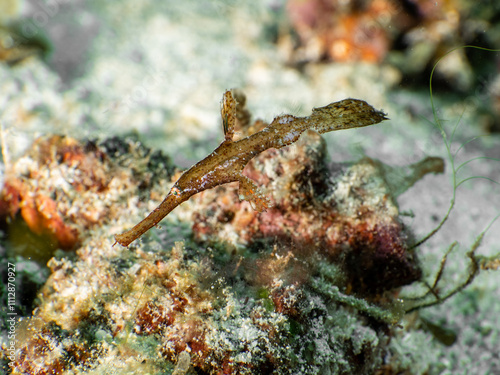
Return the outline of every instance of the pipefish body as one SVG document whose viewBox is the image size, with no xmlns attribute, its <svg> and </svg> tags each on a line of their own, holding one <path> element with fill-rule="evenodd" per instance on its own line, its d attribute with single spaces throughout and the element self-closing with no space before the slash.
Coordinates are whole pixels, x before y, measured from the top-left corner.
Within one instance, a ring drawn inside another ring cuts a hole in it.
<svg viewBox="0 0 500 375">
<path fill-rule="evenodd" d="M 224 184 L 239 181 L 239 195 L 253 204 L 254 208 L 260 212 L 266 209 L 269 204 L 268 200 L 260 191 L 254 181 L 242 174 L 244 168 L 250 160 L 265 150 L 273 148 L 278 149 L 296 142 L 304 131 L 312 129 L 321 134 L 331 131 L 361 127 L 372 125 L 387 119 L 384 113 L 376 110 L 364 101 L 356 99 L 346 99 L 318 108 L 313 108 L 311 116 L 297 117 L 290 115 L 282 115 L 277 117 L 264 129 L 237 141 L 233 141 L 236 116 L 237 102 L 233 91 L 229 90 L 224 93 L 221 105 L 221 113 L 225 138 L 221 144 L 208 156 L 183 173 L 173 186 L 161 204 L 144 219 L 128 231 L 114 236 L 117 243 L 125 247 L 129 245 L 158 223 L 179 205 L 194 195 L 205 190 Z"/>
</svg>

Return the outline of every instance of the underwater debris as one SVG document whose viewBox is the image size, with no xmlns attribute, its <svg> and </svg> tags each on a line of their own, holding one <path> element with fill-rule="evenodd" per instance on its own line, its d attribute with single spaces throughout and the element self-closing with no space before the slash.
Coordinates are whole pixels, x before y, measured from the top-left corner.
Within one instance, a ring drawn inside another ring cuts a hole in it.
<svg viewBox="0 0 500 375">
<path fill-rule="evenodd" d="M 314 108 L 310 116 L 298 118 L 291 115 L 284 115 L 276 117 L 269 126 L 260 131 L 240 140 L 233 141 L 235 124 L 237 120 L 237 102 L 231 91 L 225 91 L 221 107 L 221 113 L 225 139 L 213 152 L 181 175 L 161 204 L 143 220 L 131 229 L 115 236 L 116 242 L 123 246 L 127 246 L 157 224 L 176 207 L 194 195 L 208 189 L 231 182 L 239 182 L 239 195 L 253 204 L 256 210 L 260 212 L 268 208 L 267 200 L 252 180 L 242 174 L 243 170 L 248 162 L 262 152 L 268 149 L 279 149 L 297 141 L 302 133 L 309 129 L 313 129 L 320 133 L 372 125 L 387 119 L 384 113 L 376 110 L 364 101 L 355 99 L 347 99 L 319 108 Z"/>
<path fill-rule="evenodd" d="M 327 162 L 325 142 L 315 131 L 306 131 L 293 146 L 260 154 L 248 163 L 244 173 L 268 190 L 270 206 L 265 214 L 256 212 L 248 201 L 239 201 L 236 183 L 204 191 L 182 206 L 170 218 L 188 221 L 197 242 L 190 242 L 191 232 L 170 248 L 170 234 L 178 228 L 174 220 L 156 235 L 148 235 L 131 249 L 111 246 L 109 231 L 137 219 L 162 199 L 161 192 L 172 185 L 169 164 L 147 151 L 139 152 L 139 145 L 112 139 L 96 145 L 103 154 L 102 161 L 115 175 L 100 197 L 102 204 L 113 208 L 100 226 L 90 226 L 74 257 L 52 258 L 49 263 L 52 273 L 39 295 L 39 303 L 32 316 L 19 327 L 23 363 L 17 361 L 14 373 L 36 374 L 46 370 L 62 373 L 144 373 L 154 374 L 196 371 L 208 374 L 291 374 L 293 369 L 303 374 L 334 373 L 373 373 L 383 365 L 388 343 L 402 311 L 398 298 L 399 288 L 419 278 L 421 270 L 407 243 L 411 236 L 400 222 L 395 197 L 427 173 L 442 172 L 442 161 L 433 158 L 405 167 L 389 167 L 367 157 L 355 163 L 342 164 Z M 17 177 L 47 149 L 36 147 L 31 156 L 14 163 L 10 173 Z M 75 202 L 82 212 L 92 208 L 77 202 L 87 192 L 70 183 L 61 199 Z M 50 164 L 51 173 L 57 175 L 68 166 L 62 162 Z M 50 190 L 51 179 L 39 178 L 37 189 Z M 248 114 L 240 127 L 267 127 L 263 122 L 250 124 Z M 55 349 L 50 355 L 44 351 L 48 344 Z M 85 205 L 96 204 L 88 198 Z M 42 335 L 48 343 L 41 346 Z M 137 200 L 136 191 L 145 199 Z M 41 351 L 30 350 L 35 344 Z M 44 175 L 46 166 L 38 167 Z"/>
<path fill-rule="evenodd" d="M 14 176 L 7 170 L 7 177 L 1 197 L 0 215 L 4 220 L 8 216 L 11 220 L 19 213 L 30 230 L 38 235 L 47 235 L 51 241 L 56 241 L 55 248 L 59 247 L 66 250 L 72 249 L 79 243 L 79 231 L 73 223 L 69 224 L 67 218 L 72 216 L 72 207 L 62 200 L 70 184 L 75 192 L 91 192 L 98 193 L 105 189 L 109 183 L 110 178 L 107 170 L 103 168 L 102 162 L 103 154 L 86 150 L 83 145 L 71 138 L 56 136 L 37 138 L 31 150 L 22 160 L 18 161 L 17 166 L 25 166 L 20 176 Z M 92 212 L 88 212 L 80 217 L 80 228 L 98 224 L 107 214 L 96 207 Z M 53 179 L 50 192 L 36 187 L 42 178 Z M 51 171 L 58 171 L 54 165 L 60 165 L 61 175 L 51 175 Z"/>
<path fill-rule="evenodd" d="M 14 363 L 13 374 L 61 374 L 72 364 L 78 363 L 81 369 L 85 369 L 88 362 L 96 361 L 101 353 L 96 345 L 91 344 L 83 338 L 74 336 L 72 340 L 64 340 L 70 333 L 63 330 L 52 321 L 51 323 L 43 325 L 39 331 L 31 336 L 24 346 L 22 346 L 17 357 L 17 361 Z"/>
<path fill-rule="evenodd" d="M 405 298 L 407 304 L 406 311 L 411 312 L 440 304 L 463 290 L 472 283 L 481 270 L 495 269 L 494 263 L 498 261 L 498 256 L 486 257 L 478 255 L 477 251 L 481 244 L 486 233 L 495 222 L 500 218 L 500 213 L 493 218 L 482 232 L 475 239 L 466 254 L 469 264 L 467 273 L 462 280 L 452 287 L 439 286 L 449 256 L 458 245 L 457 240 L 450 244 L 447 250 L 441 258 L 440 265 L 432 282 L 428 280 L 421 280 L 427 291 L 419 295 Z M 430 101 L 433 112 L 434 124 L 439 131 L 445 146 L 451 169 L 452 195 L 447 211 L 439 223 L 422 238 L 415 242 L 411 248 L 415 248 L 423 244 L 440 231 L 449 218 L 451 213 L 455 206 L 457 195 L 457 189 L 464 183 L 471 180 L 483 179 L 499 185 L 500 183 L 489 177 L 483 176 L 458 177 L 458 171 L 470 162 L 480 159 L 498 161 L 499 159 L 483 156 L 470 159 L 456 166 L 457 155 L 467 144 L 480 137 L 475 137 L 461 144 L 456 152 L 451 152 L 451 145 L 460 120 L 456 122 L 450 136 L 443 125 L 443 121 L 439 118 L 434 104 L 433 89 L 433 76 L 438 67 L 441 60 L 457 51 L 462 51 L 466 49 L 498 52 L 498 51 L 475 46 L 463 46 L 450 50 L 434 65 L 429 78 Z M 488 265 L 492 265 L 491 269 Z"/>
<path fill-rule="evenodd" d="M 479 4 L 453 0 L 439 0 L 432 2 L 421 0 L 408 1 L 394 0 L 346 0 L 289 0 L 285 6 L 290 25 L 283 25 L 282 30 L 287 30 L 278 39 L 278 44 L 289 63 L 299 66 L 311 61 L 315 62 L 329 60 L 340 62 L 356 62 L 360 61 L 374 63 L 387 62 L 394 66 L 406 76 L 418 76 L 431 69 L 435 62 L 449 50 L 457 46 L 478 43 L 483 46 L 492 48 L 499 44 L 496 20 L 500 12 L 492 4 L 485 2 Z M 475 75 L 480 77 L 484 75 L 484 60 L 473 53 L 463 51 L 449 58 L 447 63 L 437 68 L 444 84 L 467 93 L 471 88 Z"/>
<path fill-rule="evenodd" d="M 287 12 L 292 25 L 299 36 L 302 44 L 300 52 L 306 60 L 320 60 L 326 56 L 335 61 L 360 61 L 378 62 L 382 61 L 391 46 L 392 36 L 388 29 L 392 19 L 391 15 L 396 11 L 396 6 L 389 1 L 381 1 L 377 2 L 365 1 L 350 2 L 313 0 L 302 1 L 292 0 L 287 3 Z"/>
<path fill-rule="evenodd" d="M 161 175 L 169 176 L 172 170 L 169 160 L 160 155 L 152 154 L 138 143 L 111 138 L 98 145 L 91 141 L 83 143 L 69 137 L 57 136 L 45 136 L 37 139 L 28 153 L 17 161 L 6 173 L 4 186 L 0 196 L 0 219 L 7 225 L 7 232 L 11 233 L 10 241 L 25 243 L 20 248 L 27 246 L 25 225 L 34 238 L 25 255 L 46 262 L 57 248 L 65 250 L 74 250 L 83 240 L 82 233 L 103 223 L 113 217 L 117 196 L 132 188 L 146 187 Z M 151 170 L 140 175 L 140 181 L 135 181 L 131 187 L 132 174 L 149 166 Z M 155 176 L 151 174 L 155 163 L 164 169 Z M 135 160 L 133 165 L 129 165 L 130 159 Z M 138 162 L 139 156 L 144 158 Z M 110 195 L 110 190 L 116 193 Z"/>
<path fill-rule="evenodd" d="M 186 351 L 182 351 L 184 352 L 180 353 L 177 359 L 177 363 L 172 375 L 183 375 L 189 370 L 190 364 L 190 356 L 188 352 Z"/>
<path fill-rule="evenodd" d="M 341 166 L 333 163 L 329 165 L 318 163 L 316 156 L 321 154 L 317 149 L 312 151 L 315 145 L 314 139 L 318 135 L 308 134 L 295 150 L 259 157 L 249 165 L 248 173 L 273 194 L 269 196 L 273 206 L 263 213 L 257 213 L 245 202 L 232 203 L 237 195 L 236 187 L 230 185 L 211 191 L 207 191 L 195 198 L 197 210 L 193 214 L 193 232 L 197 240 L 212 243 L 224 243 L 238 247 L 271 246 L 275 243 L 286 243 L 296 257 L 304 259 L 318 252 L 334 263 L 340 264 L 347 275 L 349 288 L 358 293 L 362 292 L 370 294 L 399 287 L 419 279 L 420 271 L 413 252 L 409 251 L 407 243 L 408 235 L 398 219 L 399 213 L 392 191 L 386 183 L 382 163 L 366 158 L 350 166 Z M 278 171 L 271 174 L 265 172 L 272 170 Z M 339 168 L 344 169 L 340 175 Z"/>
<path fill-rule="evenodd" d="M 28 58 L 46 54 L 50 50 L 49 43 L 45 37 L 41 36 L 33 38 L 26 38 L 26 34 L 21 32 L 21 26 L 14 23 L 8 26 L 3 25 L 1 18 L 4 15 L 0 15 L 0 58 L 0 62 L 5 62 L 11 65 L 17 64 Z"/>
</svg>

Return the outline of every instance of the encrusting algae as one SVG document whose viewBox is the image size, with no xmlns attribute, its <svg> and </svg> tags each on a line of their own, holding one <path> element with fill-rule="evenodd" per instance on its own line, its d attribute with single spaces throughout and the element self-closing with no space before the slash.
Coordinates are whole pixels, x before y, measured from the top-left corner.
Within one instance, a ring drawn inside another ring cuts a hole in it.
<svg viewBox="0 0 500 375">
<path fill-rule="evenodd" d="M 11 165 L 0 203 L 2 217 L 27 218 L 30 230 L 39 229 L 57 239 L 65 239 L 65 229 L 75 234 L 76 255 L 60 252 L 47 263 L 52 273 L 38 295 L 37 309 L 18 326 L 19 338 L 17 359 L 12 367 L 12 374 L 242 374 L 369 374 L 383 368 L 396 372 L 406 370 L 385 361 L 394 327 L 401 313 L 397 298 L 400 287 L 419 279 L 421 271 L 414 255 L 407 247 L 408 234 L 399 220 L 395 196 L 426 173 L 443 170 L 434 159 L 407 168 L 396 192 L 386 180 L 396 171 L 368 158 L 352 164 L 327 163 L 325 141 L 307 126 L 326 132 L 333 124 L 322 127 L 316 122 L 337 110 L 362 108 L 369 121 L 382 120 L 385 116 L 359 100 L 342 101 L 313 111 L 310 117 L 280 116 L 268 126 L 260 120 L 251 124 L 241 92 L 225 93 L 223 116 L 226 138 L 218 149 L 229 153 L 204 159 L 174 185 L 182 191 L 191 185 L 206 190 L 175 210 L 168 225 L 146 236 L 132 248 L 113 246 L 109 234 L 136 220 L 172 186 L 173 169 L 168 159 L 144 149 L 138 142 L 115 139 L 82 143 L 67 137 L 41 137 L 27 155 Z M 240 173 L 246 164 L 244 174 L 268 190 L 266 199 L 255 190 L 247 192 Z M 279 142 L 265 137 L 278 126 L 288 127 L 287 133 L 277 130 Z M 228 174 L 240 183 L 217 186 Z M 255 135 L 232 141 L 234 131 Z M 275 141 L 274 149 L 264 153 L 255 145 L 270 146 Z M 52 199 L 57 204 L 41 205 L 40 196 Z M 221 170 L 214 167 L 222 159 L 229 162 Z M 237 200 L 242 190 L 252 202 Z M 252 208 L 266 202 L 266 213 Z M 49 216 L 65 224 L 54 227 Z M 214 166 L 211 180 L 203 179 Z M 294 147 L 281 147 L 295 140 Z M 173 236 L 182 240 L 172 245 Z M 21 210 L 27 204 L 29 215 Z M 293 130 L 298 125 L 303 135 Z M 233 147 L 246 144 L 244 150 Z"/>
<path fill-rule="evenodd" d="M 302 133 L 309 129 L 315 130 L 320 133 L 366 126 L 376 124 L 386 119 L 385 114 L 375 109 L 362 100 L 352 99 L 347 99 L 319 108 L 314 108 L 311 116 L 299 118 L 291 115 L 284 115 L 276 117 L 269 126 L 260 131 L 238 141 L 233 141 L 235 124 L 237 119 L 237 102 L 231 91 L 226 91 L 223 97 L 221 112 L 225 137 L 224 141 L 212 153 L 185 172 L 174 185 L 163 202 L 146 218 L 129 231 L 115 236 L 115 240 L 123 246 L 127 246 L 151 228 L 156 225 L 177 206 L 199 192 L 227 183 L 238 181 L 241 196 L 254 204 L 257 211 L 264 211 L 268 206 L 266 199 L 252 180 L 242 174 L 243 170 L 248 162 L 262 152 L 268 149 L 279 149 L 297 141 Z"/>
</svg>

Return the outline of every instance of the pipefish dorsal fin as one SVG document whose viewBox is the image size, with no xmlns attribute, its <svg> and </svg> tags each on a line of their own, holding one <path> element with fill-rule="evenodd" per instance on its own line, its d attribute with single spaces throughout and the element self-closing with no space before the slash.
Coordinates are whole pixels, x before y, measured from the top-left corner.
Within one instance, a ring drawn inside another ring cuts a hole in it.
<svg viewBox="0 0 500 375">
<path fill-rule="evenodd" d="M 231 142 L 233 139 L 235 130 L 236 114 L 236 109 L 237 103 L 233 95 L 232 90 L 227 90 L 224 94 L 221 103 L 221 114 L 223 129 L 225 137 L 225 142 Z"/>
</svg>

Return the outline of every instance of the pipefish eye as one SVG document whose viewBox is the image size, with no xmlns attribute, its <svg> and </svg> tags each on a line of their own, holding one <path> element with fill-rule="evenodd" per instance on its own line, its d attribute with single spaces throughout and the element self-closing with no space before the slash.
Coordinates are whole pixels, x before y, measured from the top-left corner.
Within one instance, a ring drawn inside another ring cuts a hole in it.
<svg viewBox="0 0 500 375">
<path fill-rule="evenodd" d="M 171 194 L 173 194 L 175 196 L 179 196 L 181 194 L 181 190 L 179 188 L 175 187 L 174 186 L 171 190 Z"/>
</svg>

